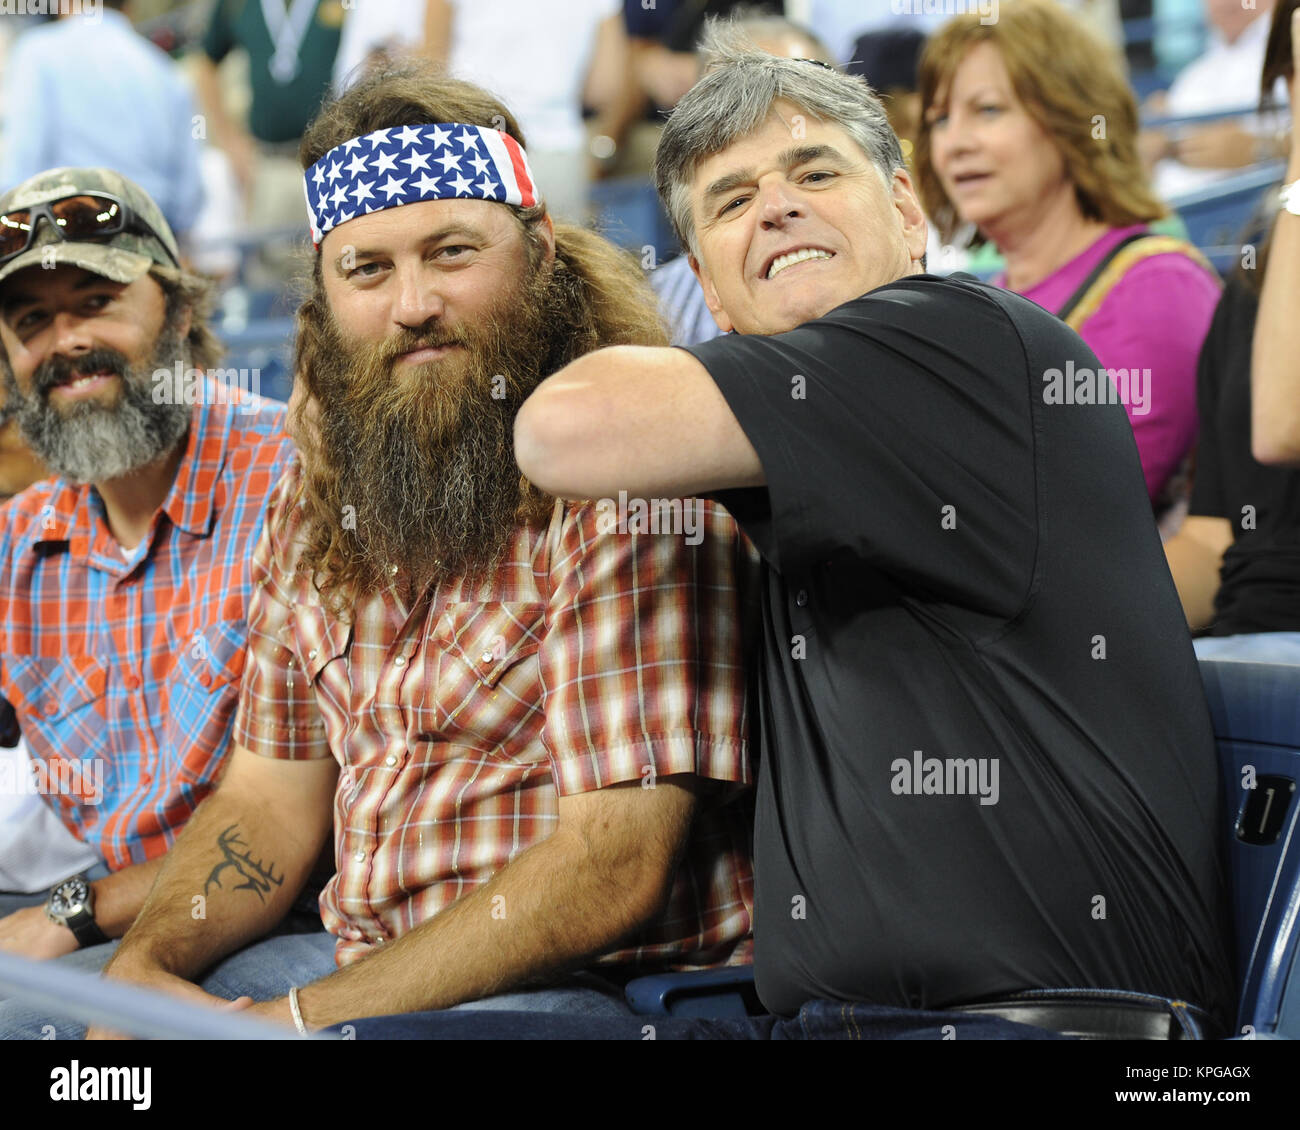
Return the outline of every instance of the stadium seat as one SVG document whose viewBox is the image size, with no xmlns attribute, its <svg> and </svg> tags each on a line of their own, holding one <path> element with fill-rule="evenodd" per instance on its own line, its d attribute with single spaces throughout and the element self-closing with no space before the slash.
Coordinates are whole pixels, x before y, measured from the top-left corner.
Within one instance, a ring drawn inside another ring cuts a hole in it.
<svg viewBox="0 0 1300 1130">
<path fill-rule="evenodd" d="M 1239 988 L 1238 1032 L 1246 1036 L 1300 1038 L 1300 973 L 1297 969 L 1297 949 L 1300 944 L 1300 800 L 1296 796 L 1300 772 L 1300 666 L 1203 659 L 1200 668 L 1211 713 L 1228 808 L 1227 855 Z M 752 966 L 693 973 L 662 974 L 635 979 L 626 986 L 627 1003 L 640 1015 L 741 1016 L 762 1011 L 753 990 Z"/>
<path fill-rule="evenodd" d="M 1296 795 L 1300 772 L 1300 666 L 1202 658 L 1200 668 L 1211 713 L 1227 801 L 1228 870 L 1240 992 L 1237 1025 L 1241 1035 L 1300 1038 L 1300 972 L 1296 971 L 1297 944 L 1300 940 L 1300 804 Z"/>
<path fill-rule="evenodd" d="M 1240 258 L 1243 231 L 1251 224 L 1266 192 L 1272 187 L 1280 185 L 1285 172 L 1285 162 L 1273 161 L 1252 166 L 1203 188 L 1170 198 L 1169 204 L 1179 215 L 1186 225 L 1189 241 L 1210 252 L 1227 249 L 1231 258 Z"/>
<path fill-rule="evenodd" d="M 611 241 L 644 257 L 646 247 L 654 249 L 654 260 L 642 264 L 647 269 L 671 257 L 680 248 L 652 184 L 643 177 L 618 177 L 594 182 L 590 187 L 590 200 L 596 216 L 595 227 Z"/>
<path fill-rule="evenodd" d="M 755 993 L 752 966 L 747 965 L 702 971 L 651 975 L 631 980 L 625 988 L 626 1000 L 634 1012 L 644 1015 L 719 1018 L 766 1014 Z"/>
</svg>

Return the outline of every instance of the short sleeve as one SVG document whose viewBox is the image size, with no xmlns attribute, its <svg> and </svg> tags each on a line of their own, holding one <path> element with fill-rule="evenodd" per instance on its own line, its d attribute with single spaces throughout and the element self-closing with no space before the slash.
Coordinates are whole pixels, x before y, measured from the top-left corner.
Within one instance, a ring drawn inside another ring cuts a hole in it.
<svg viewBox="0 0 1300 1130">
<path fill-rule="evenodd" d="M 913 278 L 879 289 L 793 331 L 775 336 L 732 335 L 687 348 L 708 370 L 762 461 L 767 490 L 717 494 L 778 571 L 787 577 L 827 563 L 841 552 L 931 598 L 1007 617 L 1014 616 L 1029 594 L 1036 548 L 1035 462 L 1027 353 L 1015 327 L 1001 306 L 969 286 L 930 278 Z"/>
<path fill-rule="evenodd" d="M 270 498 L 265 523 L 258 538 L 251 562 L 252 597 L 249 605 L 248 648 L 233 731 L 233 742 L 259 756 L 285 760 L 319 759 L 331 756 L 324 724 L 310 680 L 298 665 L 293 652 L 284 642 L 292 637 L 293 589 L 297 579 L 289 550 L 295 529 L 293 510 L 297 495 L 298 465 L 295 461 L 280 478 Z"/>
<path fill-rule="evenodd" d="M 546 614 L 546 632 L 539 654 L 545 720 L 542 735 L 560 796 L 584 792 L 623 782 L 684 774 L 747 784 L 751 779 L 747 747 L 744 639 L 758 578 L 758 559 L 723 508 L 700 499 L 672 500 L 668 510 L 682 516 L 675 533 L 637 533 L 638 512 L 629 509 L 623 522 L 612 499 L 568 508 L 550 562 L 551 593 Z"/>
</svg>

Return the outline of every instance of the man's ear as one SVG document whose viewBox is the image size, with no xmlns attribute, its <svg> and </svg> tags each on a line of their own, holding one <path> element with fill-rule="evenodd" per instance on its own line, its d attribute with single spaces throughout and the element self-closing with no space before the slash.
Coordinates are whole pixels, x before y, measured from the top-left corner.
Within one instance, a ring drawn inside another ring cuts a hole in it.
<svg viewBox="0 0 1300 1130">
<path fill-rule="evenodd" d="M 902 230 L 911 260 L 919 264 L 926 252 L 929 232 L 926 217 L 918 198 L 909 173 L 903 169 L 898 169 L 893 172 L 892 189 L 893 203 L 900 216 Z"/>
<path fill-rule="evenodd" d="M 546 212 L 536 223 L 544 244 L 544 250 L 543 257 L 546 262 L 554 262 L 556 242 L 555 244 L 554 222 L 550 213 Z"/>
<path fill-rule="evenodd" d="M 700 284 L 704 294 L 707 305 L 716 323 L 724 333 L 730 332 L 734 327 L 733 323 L 723 308 L 710 274 L 703 268 L 696 257 L 688 252 L 688 263 Z"/>
</svg>

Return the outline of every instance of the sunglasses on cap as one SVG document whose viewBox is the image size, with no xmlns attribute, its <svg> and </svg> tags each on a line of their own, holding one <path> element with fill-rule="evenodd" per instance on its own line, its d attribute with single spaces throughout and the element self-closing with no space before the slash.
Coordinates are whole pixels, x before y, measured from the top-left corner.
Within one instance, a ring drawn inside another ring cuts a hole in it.
<svg viewBox="0 0 1300 1130">
<path fill-rule="evenodd" d="M 111 195 L 103 193 L 81 193 L 0 214 L 0 267 L 25 251 L 32 245 L 40 219 L 44 218 L 62 240 L 72 242 L 107 241 L 117 234 L 131 230 L 153 237 L 178 268 L 179 263 L 159 234 L 124 202 Z"/>
</svg>

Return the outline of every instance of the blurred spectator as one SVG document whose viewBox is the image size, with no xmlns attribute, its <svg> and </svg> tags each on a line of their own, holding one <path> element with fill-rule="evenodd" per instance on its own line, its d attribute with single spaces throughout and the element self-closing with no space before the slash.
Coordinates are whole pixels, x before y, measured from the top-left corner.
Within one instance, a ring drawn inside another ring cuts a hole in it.
<svg viewBox="0 0 1300 1130">
<path fill-rule="evenodd" d="M 1200 433 L 1189 516 L 1164 549 L 1191 629 L 1209 629 L 1209 634 L 1194 641 L 1198 654 L 1300 664 L 1300 471 L 1263 466 L 1252 457 L 1250 431 L 1251 405 L 1250 366 L 1261 279 L 1273 259 L 1266 245 L 1254 270 L 1242 270 L 1229 279 L 1201 352 L 1198 379 Z"/>
<path fill-rule="evenodd" d="M 914 27 L 894 27 L 870 32 L 859 37 L 854 46 L 851 60 L 844 68 L 846 72 L 864 78 L 882 100 L 891 126 L 899 139 L 903 154 L 911 167 L 916 136 L 919 131 L 921 111 L 917 80 L 919 59 L 926 40 L 926 35 Z"/>
<path fill-rule="evenodd" d="M 1205 15 L 1210 27 L 1210 42 L 1206 51 L 1178 74 L 1168 91 L 1152 96 L 1144 106 L 1145 113 L 1180 116 L 1249 109 L 1259 103 L 1259 86 L 1273 0 L 1259 0 L 1246 8 L 1240 0 L 1204 0 Z M 1200 188 L 1257 161 L 1286 156 L 1286 142 L 1278 138 L 1278 123 L 1255 116 L 1229 119 L 1179 131 L 1144 131 L 1141 141 L 1143 159 L 1153 168 L 1156 193 L 1166 199 Z"/>
<path fill-rule="evenodd" d="M 1300 465 L 1300 319 L 1295 316 L 1300 303 L 1300 148 L 1293 130 L 1280 210 L 1271 238 L 1270 267 L 1261 290 L 1258 319 L 1253 337 L 1251 439 L 1252 454 L 1262 463 Z M 1270 37 L 1263 79 L 1265 87 L 1275 78 L 1284 80 L 1288 88 L 1293 117 L 1298 99 L 1294 60 L 1300 35 L 1300 11 L 1295 0 L 1282 0 Z"/>
<path fill-rule="evenodd" d="M 643 0 L 624 0 L 624 17 L 631 42 L 637 84 L 659 109 L 670 109 L 699 78 L 699 63 L 695 49 L 706 20 L 714 18 L 752 18 L 761 15 L 783 16 L 782 0 L 753 0 L 743 3 L 738 0 L 659 0 L 647 7 Z"/>
<path fill-rule="evenodd" d="M 217 0 L 196 59 L 195 72 L 200 101 L 210 124 L 213 139 L 227 154 L 247 200 L 249 217 L 257 226 L 301 225 L 305 208 L 297 156 L 298 141 L 328 92 L 345 12 L 341 0 Z M 247 129 L 228 113 L 222 96 L 216 66 L 238 47 L 248 55 L 250 100 Z"/>
<path fill-rule="evenodd" d="M 333 70 L 333 88 L 339 94 L 368 67 L 386 60 L 396 60 L 401 54 L 419 52 L 424 44 L 427 0 L 351 0 L 342 31 L 341 39 Z"/>
<path fill-rule="evenodd" d="M 114 168 L 141 185 L 155 200 L 179 239 L 192 230 L 203 201 L 192 96 L 172 59 L 137 33 L 121 10 L 123 0 L 106 0 L 99 21 L 76 13 L 20 34 L 9 56 L 4 81 L 3 190 L 48 168 L 67 166 L 104 166 Z"/>
<path fill-rule="evenodd" d="M 486 87 L 511 106 L 527 139 L 528 161 L 552 216 L 582 222 L 588 213 L 588 183 L 602 174 L 601 164 L 612 161 L 635 108 L 636 96 L 620 0 L 428 0 L 425 28 L 425 53 L 456 76 Z M 581 117 L 584 104 L 597 112 L 588 132 Z"/>
<path fill-rule="evenodd" d="M 806 25 L 830 46 L 835 62 L 846 65 L 864 61 L 857 49 L 857 41 L 866 34 L 894 30 L 908 30 L 925 36 L 938 28 L 952 13 L 976 10 L 979 0 L 969 0 L 960 7 L 924 0 L 786 0 L 786 15 Z M 1099 35 L 1118 50 L 1122 50 L 1123 34 L 1117 0 L 1062 0 L 1065 6 L 1071 9 Z M 996 17 L 996 0 L 984 0 L 989 17 Z"/>
<path fill-rule="evenodd" d="M 1137 112 L 1134 98 L 1109 49 L 1061 7 L 1046 0 L 1003 0 L 997 24 L 981 25 L 977 15 L 958 16 L 932 37 L 921 60 L 921 82 L 924 116 L 916 153 L 921 200 L 947 239 L 958 222 L 971 223 L 1004 254 L 1005 272 L 994 280 L 1056 313 L 1079 332 L 1106 369 L 1124 378 L 1119 394 L 1132 423 L 1153 507 L 1161 515 L 1186 494 L 1173 479 L 1196 439 L 1196 359 L 1218 299 L 1219 281 L 1197 251 L 1185 242 L 1152 234 L 1147 225 L 1167 212 L 1148 185 L 1137 156 Z M 1113 395 L 1099 374 L 1062 376 L 1084 394 Z M 1074 390 L 1044 385 L 1044 394 L 1074 404 Z"/>
<path fill-rule="evenodd" d="M 684 253 L 650 273 L 650 281 L 659 297 L 661 312 L 670 329 L 673 345 L 688 345 L 710 340 L 722 333 L 708 308 L 703 291 L 691 266 L 688 254 Z M 827 46 L 809 31 L 781 17 L 769 16 L 757 13 L 734 18 L 734 22 L 758 50 L 782 57 L 815 60 L 829 65 L 831 61 Z"/>
</svg>

